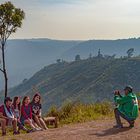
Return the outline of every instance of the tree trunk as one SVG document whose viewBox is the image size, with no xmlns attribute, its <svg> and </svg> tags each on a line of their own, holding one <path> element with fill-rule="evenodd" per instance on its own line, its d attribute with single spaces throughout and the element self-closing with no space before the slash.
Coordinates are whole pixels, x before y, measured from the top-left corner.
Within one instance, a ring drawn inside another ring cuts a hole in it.
<svg viewBox="0 0 140 140">
<path fill-rule="evenodd" d="M 5 97 L 7 97 L 8 89 L 8 80 L 6 68 L 5 61 L 5 47 L 4 49 L 5 45 L 6 44 L 2 43 L 2 57 L 3 67 L 3 71 L 5 83 L 4 90 Z"/>
<path fill-rule="evenodd" d="M 4 94 L 5 92 L 5 97 L 7 97 L 8 91 L 8 83 L 7 72 L 5 70 L 4 74 L 5 84 L 5 91 Z"/>
</svg>

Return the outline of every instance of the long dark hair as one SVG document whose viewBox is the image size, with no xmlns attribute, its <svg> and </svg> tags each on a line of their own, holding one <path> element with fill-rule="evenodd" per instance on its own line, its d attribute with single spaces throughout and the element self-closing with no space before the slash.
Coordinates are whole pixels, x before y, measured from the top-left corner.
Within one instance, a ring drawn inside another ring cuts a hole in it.
<svg viewBox="0 0 140 140">
<path fill-rule="evenodd" d="M 18 96 L 14 97 L 13 104 L 14 109 L 16 109 L 16 101 L 21 97 L 16 97 Z M 18 109 L 20 112 L 21 108 L 21 101 L 18 105 Z"/>
<path fill-rule="evenodd" d="M 25 96 L 22 101 L 22 105 L 24 106 L 25 105 L 25 101 L 28 97 L 29 99 L 29 96 Z"/>
<path fill-rule="evenodd" d="M 38 96 L 39 96 L 39 100 L 38 103 L 41 104 L 41 95 L 38 93 L 36 93 L 33 98 L 31 103 L 34 103 L 35 102 L 35 98 Z"/>
</svg>

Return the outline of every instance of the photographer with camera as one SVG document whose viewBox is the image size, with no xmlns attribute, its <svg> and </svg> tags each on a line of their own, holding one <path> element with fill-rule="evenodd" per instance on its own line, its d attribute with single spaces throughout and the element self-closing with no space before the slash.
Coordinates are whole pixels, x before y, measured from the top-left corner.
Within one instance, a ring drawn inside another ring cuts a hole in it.
<svg viewBox="0 0 140 140">
<path fill-rule="evenodd" d="M 114 110 L 115 117 L 116 121 L 116 125 L 113 127 L 118 128 L 123 128 L 123 125 L 121 121 L 121 117 L 126 120 L 129 124 L 130 129 L 131 128 L 135 126 L 134 125 L 135 121 L 138 116 L 138 101 L 136 96 L 133 92 L 133 88 L 130 86 L 126 86 L 124 90 L 125 94 L 123 97 L 120 93 L 121 92 L 114 92 L 114 100 L 116 105 L 117 103 L 117 107 Z"/>
</svg>

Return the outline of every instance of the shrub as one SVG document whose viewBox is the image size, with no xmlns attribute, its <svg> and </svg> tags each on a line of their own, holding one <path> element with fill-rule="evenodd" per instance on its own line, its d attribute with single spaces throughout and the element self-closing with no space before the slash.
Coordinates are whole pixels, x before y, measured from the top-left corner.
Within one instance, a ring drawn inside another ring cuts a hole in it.
<svg viewBox="0 0 140 140">
<path fill-rule="evenodd" d="M 57 107 L 52 107 L 47 115 L 48 116 L 53 116 L 58 117 L 60 124 L 62 124 L 77 123 L 84 122 L 99 119 L 107 117 L 111 117 L 113 115 L 113 111 L 111 103 L 107 102 L 91 104 L 87 104 L 77 103 L 67 102 L 69 103 L 65 103 L 60 109 L 55 108 Z"/>
</svg>

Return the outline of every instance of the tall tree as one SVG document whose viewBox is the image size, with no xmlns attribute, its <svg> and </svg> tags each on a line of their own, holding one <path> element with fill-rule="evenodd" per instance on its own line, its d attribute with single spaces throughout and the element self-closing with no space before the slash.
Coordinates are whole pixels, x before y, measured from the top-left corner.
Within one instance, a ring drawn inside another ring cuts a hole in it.
<svg viewBox="0 0 140 140">
<path fill-rule="evenodd" d="M 0 47 L 2 56 L 1 61 L 2 59 L 1 64 L 0 71 L 3 73 L 5 81 L 5 85 L 4 89 L 5 97 L 7 97 L 8 87 L 8 79 L 6 67 L 5 56 L 5 51 L 6 43 L 11 34 L 16 32 L 18 28 L 20 28 L 22 24 L 23 19 L 25 18 L 25 14 L 23 10 L 20 9 L 15 7 L 11 2 L 7 2 L 5 3 L 0 5 Z"/>
<path fill-rule="evenodd" d="M 79 54 L 75 56 L 75 61 L 80 61 L 81 59 L 80 55 Z"/>
</svg>

